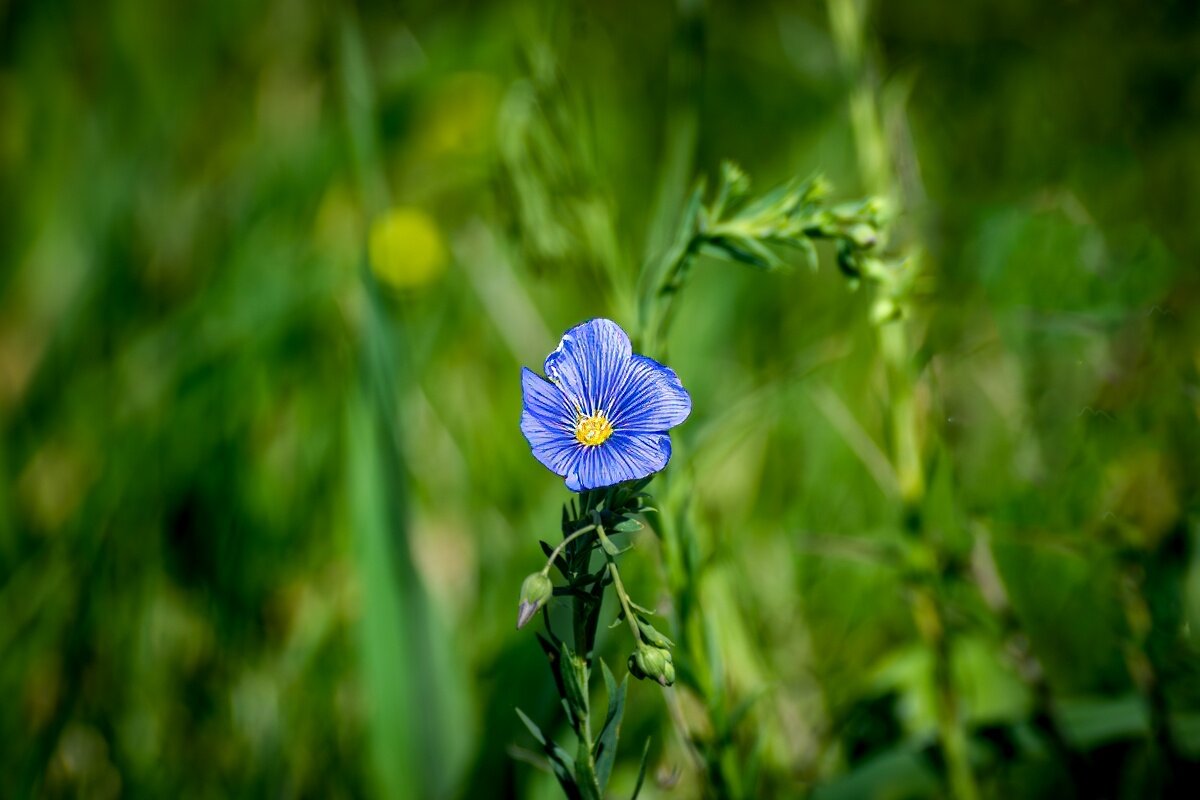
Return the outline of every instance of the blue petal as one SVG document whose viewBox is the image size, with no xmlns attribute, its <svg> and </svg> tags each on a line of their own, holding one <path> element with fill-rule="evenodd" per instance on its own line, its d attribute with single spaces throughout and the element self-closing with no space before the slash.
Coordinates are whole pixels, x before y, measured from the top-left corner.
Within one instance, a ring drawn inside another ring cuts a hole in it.
<svg viewBox="0 0 1200 800">
<path fill-rule="evenodd" d="M 634 435 L 615 433 L 600 446 L 584 447 L 572 469 L 565 475 L 567 488 L 573 491 L 580 491 L 608 486 L 649 476 L 665 467 L 671 456 L 671 441 L 667 434 Z"/>
<path fill-rule="evenodd" d="M 538 461 L 560 476 L 565 476 L 574 468 L 583 447 L 577 441 L 574 434 L 574 423 L 575 413 L 564 394 L 557 388 L 527 368 L 522 368 L 523 405 L 521 429 Z"/>
<path fill-rule="evenodd" d="M 544 361 L 549 384 L 526 368 L 522 373 L 524 400 L 521 427 L 538 461 L 565 478 L 567 488 L 578 492 L 646 477 L 666 467 L 672 450 L 667 430 L 683 422 L 691 412 L 691 399 L 674 372 L 650 358 L 632 354 L 629 338 L 617 324 L 607 319 L 593 319 L 567 331 L 557 349 Z M 591 414 L 602 411 L 613 425 L 613 435 L 599 446 L 584 446 L 575 439 L 575 424 L 580 414 Z"/>
<path fill-rule="evenodd" d="M 630 340 L 620 326 L 610 320 L 597 318 L 578 325 L 564 334 L 558 348 L 547 357 L 544 364 L 545 375 L 559 387 L 582 413 L 589 414 L 605 409 L 605 402 L 620 389 L 629 366 L 632 353 Z"/>
<path fill-rule="evenodd" d="M 692 404 L 690 396 L 674 371 L 645 356 L 633 355 L 630 361 L 621 387 L 606 410 L 615 429 L 630 434 L 663 432 L 682 423 L 689 416 Z"/>
</svg>

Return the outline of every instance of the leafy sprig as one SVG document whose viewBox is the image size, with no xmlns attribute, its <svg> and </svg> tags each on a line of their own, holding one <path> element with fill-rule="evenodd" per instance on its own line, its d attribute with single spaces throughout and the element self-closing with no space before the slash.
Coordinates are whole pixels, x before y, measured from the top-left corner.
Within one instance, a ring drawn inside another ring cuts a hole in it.
<svg viewBox="0 0 1200 800">
<path fill-rule="evenodd" d="M 668 686 L 675 682 L 674 643 L 650 623 L 651 612 L 631 599 L 619 572 L 618 558 L 631 548 L 614 543 L 616 536 L 642 529 L 642 514 L 652 510 L 645 480 L 584 492 L 563 506 L 562 539 L 556 546 L 540 542 L 548 562 L 524 581 L 518 611 L 518 628 L 525 625 L 541 610 L 546 634 L 538 634 L 567 717 L 578 743 L 574 757 L 544 734 L 524 713 L 521 718 L 540 745 L 567 798 L 602 798 L 611 772 L 625 701 L 628 677 L 617 684 L 607 665 L 600 661 L 609 702 L 598 735 L 593 735 L 589 685 L 594 663 L 595 640 L 605 591 L 612 586 L 620 608 L 611 627 L 628 626 L 635 647 L 628 659 L 629 674 Z M 912 292 L 915 270 L 910 262 L 890 262 L 883 256 L 892 210 L 879 198 L 837 204 L 829 202 L 830 184 L 819 176 L 792 180 L 754 198 L 748 177 L 734 164 L 725 162 L 712 200 L 706 203 L 703 181 L 696 186 L 683 210 L 675 236 L 661 258 L 645 266 L 639 328 L 643 351 L 660 357 L 674 317 L 676 299 L 685 288 L 695 263 L 702 258 L 745 265 L 764 271 L 778 271 L 789 264 L 780 251 L 798 251 L 802 262 L 815 269 L 819 261 L 817 242 L 832 243 L 838 267 L 854 288 L 866 281 L 876 289 L 872 318 L 881 325 L 902 316 Z M 705 706 L 713 710 L 716 736 L 710 741 L 684 736 L 702 758 L 714 787 L 730 785 L 725 755 L 733 740 L 733 731 L 760 695 L 754 695 L 729 711 L 720 696 L 704 697 Z M 572 634 L 566 639 L 554 632 L 546 605 L 554 597 L 570 598 Z M 681 606 L 698 610 L 697 604 L 682 601 L 697 596 L 693 574 L 679 590 Z M 667 527 L 661 532 L 668 550 L 679 551 L 679 543 L 667 541 L 678 534 Z M 704 695 L 706 688 L 694 679 L 686 679 L 688 686 Z M 647 742 L 637 783 L 640 789 L 646 764 Z M 555 587 L 549 576 L 553 567 L 563 580 Z M 686 614 L 675 622 L 681 632 L 687 624 Z M 711 653 L 711 641 L 698 650 Z M 696 647 L 684 647 L 693 659 Z"/>
<path fill-rule="evenodd" d="M 823 240 L 834 243 L 838 267 L 855 288 L 865 280 L 877 288 L 872 317 L 879 324 L 901 317 L 913 288 L 915 271 L 908 261 L 892 262 L 883 257 L 887 228 L 893 215 L 888 202 L 878 197 L 836 204 L 829 203 L 830 183 L 820 176 L 793 179 L 757 197 L 751 197 L 749 177 L 736 165 L 725 161 L 713 200 L 705 205 L 706 188 L 703 180 L 695 187 L 684 210 L 676 236 L 655 267 L 647 271 L 653 280 L 642 294 L 640 310 L 647 351 L 653 353 L 662 346 L 674 318 L 675 299 L 687 283 L 696 260 L 702 256 L 773 272 L 789 264 L 777 251 L 784 248 L 799 251 L 800 260 L 815 270 L 819 262 L 816 243 Z"/>
<path fill-rule="evenodd" d="M 578 742 L 574 757 L 548 737 L 518 708 L 518 715 L 540 745 L 567 798 L 586 800 L 601 800 L 607 788 L 617 750 L 620 726 L 624 713 L 628 676 L 618 684 L 607 664 L 594 656 L 595 643 L 605 590 L 612 585 L 621 609 L 612 626 L 628 623 L 636 647 L 629 659 L 630 673 L 639 678 L 651 678 L 666 686 L 675 680 L 669 641 L 647 619 L 653 612 L 631 599 L 621 578 L 617 559 L 632 547 L 621 547 L 612 539 L 643 529 L 642 515 L 653 510 L 650 495 L 643 491 L 650 479 L 580 493 L 562 507 L 562 541 L 555 547 L 544 541 L 540 543 L 547 558 L 546 566 L 525 579 L 518 611 L 518 628 L 527 623 L 541 609 L 546 631 L 536 637 L 545 654 L 567 718 Z M 593 734 L 589 687 L 595 661 L 599 661 L 607 694 L 607 709 L 597 734 Z M 572 604 L 572 632 L 568 641 L 553 630 L 547 604 L 552 597 L 568 597 Z M 650 741 L 646 742 L 633 798 L 637 797 L 643 781 Z M 548 578 L 551 567 L 557 571 L 564 582 L 554 587 Z"/>
</svg>

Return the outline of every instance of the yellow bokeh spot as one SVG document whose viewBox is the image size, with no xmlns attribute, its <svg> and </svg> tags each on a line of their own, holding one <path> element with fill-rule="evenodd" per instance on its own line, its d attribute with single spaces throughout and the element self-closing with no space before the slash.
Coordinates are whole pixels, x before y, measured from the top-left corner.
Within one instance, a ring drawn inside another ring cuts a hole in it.
<svg viewBox="0 0 1200 800">
<path fill-rule="evenodd" d="M 447 260 L 447 251 L 440 232 L 432 217 L 420 209 L 411 207 L 398 207 L 387 211 L 372 223 L 369 236 L 369 257 L 372 270 L 381 281 L 396 288 L 409 288 L 423 285 L 433 280 L 444 270 Z"/>
<path fill-rule="evenodd" d="M 613 434 L 613 427 L 601 410 L 591 415 L 580 415 L 576 421 L 575 434 L 577 441 L 586 446 L 595 446 L 601 444 Z"/>
</svg>

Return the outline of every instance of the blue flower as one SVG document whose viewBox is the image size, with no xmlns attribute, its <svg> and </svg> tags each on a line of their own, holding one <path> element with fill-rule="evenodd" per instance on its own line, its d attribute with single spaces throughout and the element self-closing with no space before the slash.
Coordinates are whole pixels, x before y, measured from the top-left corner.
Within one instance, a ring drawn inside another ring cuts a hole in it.
<svg viewBox="0 0 1200 800">
<path fill-rule="evenodd" d="M 686 420 L 691 410 L 691 400 L 674 371 L 645 356 L 633 354 L 628 336 L 616 323 L 606 319 L 593 319 L 569 330 L 543 364 L 548 381 L 527 368 L 522 369 L 523 407 L 521 429 L 538 461 L 563 478 L 571 491 L 592 489 L 643 478 L 664 468 L 672 454 L 668 430 Z"/>
</svg>

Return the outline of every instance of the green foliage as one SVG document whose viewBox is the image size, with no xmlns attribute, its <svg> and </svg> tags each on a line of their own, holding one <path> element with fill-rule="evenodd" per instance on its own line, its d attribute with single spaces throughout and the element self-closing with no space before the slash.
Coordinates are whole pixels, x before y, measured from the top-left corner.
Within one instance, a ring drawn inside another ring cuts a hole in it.
<svg viewBox="0 0 1200 800">
<path fill-rule="evenodd" d="M 965 771 L 981 797 L 1179 796 L 1200 760 L 1200 427 L 1197 423 L 1200 181 L 1194 3 L 860 3 L 477 3 L 213 2 L 187 13 L 162 0 L 0 2 L 0 714 L 0 797 L 553 797 L 567 785 L 613 797 L 949 796 Z M 672 466 L 632 515 L 600 516 L 604 530 L 553 560 L 554 593 L 538 613 L 560 638 L 513 630 L 517 586 L 546 562 L 535 546 L 564 491 L 526 452 L 519 431 L 519 365 L 535 365 L 570 324 L 603 313 L 639 333 L 639 349 L 669 358 L 697 402 L 675 436 Z M 622 675 L 639 643 L 671 653 L 672 688 Z M 616 560 L 631 612 L 614 599 L 607 558 Z"/>
<path fill-rule="evenodd" d="M 683 211 L 670 247 L 661 258 L 647 265 L 643 282 L 654 288 L 643 294 L 640 310 L 647 350 L 654 352 L 665 339 L 674 318 L 676 297 L 688 283 L 694 261 L 703 256 L 773 272 L 786 264 L 771 248 L 794 247 L 813 270 L 818 266 L 815 241 L 828 240 L 835 242 L 838 266 L 854 287 L 865 276 L 880 288 L 880 301 L 886 310 L 873 316 L 877 322 L 891 321 L 902 314 L 900 305 L 912 286 L 911 271 L 902 264 L 887 264 L 874 252 L 885 236 L 886 204 L 878 198 L 832 206 L 828 201 L 829 184 L 821 178 L 793 179 L 752 199 L 748 176 L 732 162 L 723 162 L 715 197 L 705 206 L 703 182 L 694 190 Z"/>
<path fill-rule="evenodd" d="M 631 531 L 643 528 L 634 516 L 645 513 L 651 496 L 644 492 L 648 479 L 581 493 L 563 506 L 562 521 L 563 542 L 555 549 L 541 542 L 548 559 L 545 569 L 528 577 L 522 587 L 518 628 L 529 618 L 530 583 L 540 586 L 551 566 L 557 569 L 566 583 L 554 592 L 571 598 L 572 637 L 571 644 L 556 635 L 546 614 L 546 636 L 537 637 L 550 665 L 552 678 L 579 746 L 571 769 L 555 760 L 562 749 L 545 737 L 523 712 L 517 712 L 550 757 L 554 774 L 567 797 L 604 798 L 617 754 L 619 730 L 625 711 L 627 678 L 618 686 L 608 666 L 600 660 L 608 701 L 605 719 L 594 736 L 589 699 L 595 639 L 606 587 L 612 585 L 622 608 L 613 626 L 627 620 L 639 647 L 630 658 L 630 672 L 640 679 L 648 677 L 669 686 L 674 674 L 667 672 L 670 655 L 665 637 L 657 636 L 663 649 L 654 648 L 657 666 L 647 671 L 634 671 L 632 664 L 644 654 L 643 633 L 654 629 L 632 610 L 645 611 L 627 596 L 615 559 L 630 548 L 620 549 L 605 532 L 606 527 Z M 603 556 L 603 566 L 592 566 L 596 550 Z"/>
</svg>

